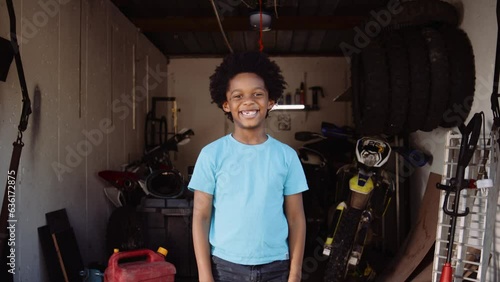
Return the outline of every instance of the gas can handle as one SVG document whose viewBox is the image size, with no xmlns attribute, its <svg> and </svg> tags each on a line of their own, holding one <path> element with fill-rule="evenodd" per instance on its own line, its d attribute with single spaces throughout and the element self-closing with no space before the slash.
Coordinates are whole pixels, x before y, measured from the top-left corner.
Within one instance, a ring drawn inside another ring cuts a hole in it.
<svg viewBox="0 0 500 282">
<path fill-rule="evenodd" d="M 118 266 L 120 260 L 127 259 L 125 258 L 142 257 L 146 257 L 146 261 L 149 262 L 157 261 L 159 259 L 155 259 L 157 255 L 156 253 L 151 250 L 147 249 L 138 249 L 138 250 L 119 252 L 112 255 L 110 259 L 109 264 L 114 266 Z"/>
</svg>

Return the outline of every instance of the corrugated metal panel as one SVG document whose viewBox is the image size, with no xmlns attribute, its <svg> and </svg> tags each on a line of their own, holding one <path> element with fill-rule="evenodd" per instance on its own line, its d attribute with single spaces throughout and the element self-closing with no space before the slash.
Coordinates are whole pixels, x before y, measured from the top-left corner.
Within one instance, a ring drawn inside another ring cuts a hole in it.
<svg viewBox="0 0 500 282">
<path fill-rule="evenodd" d="M 272 31 L 263 33 L 264 52 L 275 55 L 342 55 L 339 45 L 342 42 L 352 42 L 353 32 L 352 28 L 368 14 L 370 10 L 387 5 L 387 0 L 263 0 L 264 7 L 273 15 Z M 218 26 L 210 0 L 192 0 L 188 1 L 176 0 L 161 1 L 153 0 L 114 0 L 114 2 L 126 16 L 142 28 L 148 38 L 165 54 L 171 56 L 220 56 L 229 52 Z M 231 46 L 236 51 L 259 49 L 259 33 L 251 30 L 249 24 L 247 29 L 246 18 L 251 10 L 259 5 L 257 0 L 238 1 L 234 0 L 215 0 L 215 4 L 222 21 L 222 25 Z"/>
</svg>

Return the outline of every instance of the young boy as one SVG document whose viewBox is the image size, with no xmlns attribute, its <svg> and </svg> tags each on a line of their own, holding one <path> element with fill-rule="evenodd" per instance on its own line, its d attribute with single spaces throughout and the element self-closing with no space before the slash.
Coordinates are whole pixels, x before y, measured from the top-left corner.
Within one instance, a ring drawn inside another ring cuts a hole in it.
<svg viewBox="0 0 500 282">
<path fill-rule="evenodd" d="M 191 180 L 188 186 L 194 193 L 193 228 L 193 238 L 200 282 L 218 281 L 300 281 L 303 257 L 306 226 L 301 193 L 308 189 L 304 173 L 296 152 L 290 147 L 267 135 L 265 131 L 265 120 L 269 111 L 283 92 L 285 83 L 279 67 L 264 54 L 257 52 L 229 54 L 210 78 L 210 91 L 213 102 L 217 104 L 234 124 L 233 132 L 205 146 L 199 154 Z"/>
</svg>

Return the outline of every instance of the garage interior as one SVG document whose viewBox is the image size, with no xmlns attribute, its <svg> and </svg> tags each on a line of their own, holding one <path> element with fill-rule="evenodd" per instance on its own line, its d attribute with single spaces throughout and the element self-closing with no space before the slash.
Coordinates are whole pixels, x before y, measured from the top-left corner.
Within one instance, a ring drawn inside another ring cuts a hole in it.
<svg viewBox="0 0 500 282">
<path fill-rule="evenodd" d="M 376 231 L 362 256 L 363 266 L 350 271 L 345 281 L 438 281 L 447 255 L 451 215 L 447 216 L 442 207 L 445 191 L 435 188 L 438 182 L 449 185 L 457 170 L 461 137 L 457 120 L 482 126 L 476 148 L 466 170 L 465 181 L 493 178 L 493 186 L 481 189 L 471 184 L 457 212 L 463 212 L 467 205 L 473 215 L 457 218 L 456 244 L 451 261 L 456 281 L 500 281 L 500 211 L 496 179 L 497 135 L 491 135 L 496 115 L 493 95 L 499 90 L 495 73 L 497 48 L 497 0 L 445 0 L 457 11 L 456 28 L 466 34 L 473 51 L 473 66 L 462 68 L 467 47 L 458 50 L 447 66 L 450 70 L 450 89 L 466 90 L 472 85 L 473 102 L 462 97 L 460 108 L 445 107 L 428 111 L 441 118 L 448 108 L 459 112 L 451 122 L 433 121 L 430 113 L 414 108 L 414 121 L 428 121 L 427 126 L 405 123 L 409 109 L 399 124 L 386 127 L 381 120 L 398 119 L 386 96 L 372 96 L 375 87 L 360 87 L 358 83 L 371 79 L 366 68 L 371 68 L 374 81 L 391 76 L 391 63 L 400 62 L 387 54 L 387 70 L 374 63 L 370 67 L 367 53 L 383 50 L 389 54 L 396 54 L 398 45 L 386 43 L 408 38 L 415 26 L 392 13 L 406 2 L 439 2 L 435 0 L 398 1 L 394 0 L 214 0 L 179 1 L 89 0 L 21 0 L 14 3 L 18 41 L 31 108 L 26 130 L 22 132 L 23 149 L 14 184 L 15 192 L 10 236 L 16 244 L 5 249 L 15 256 L 6 258 L 5 281 L 102 281 L 102 274 L 114 249 L 112 240 L 123 240 L 126 227 L 139 227 L 133 240 L 117 247 L 122 252 L 135 249 L 164 247 L 169 251 L 165 259 L 176 267 L 176 281 L 197 281 L 191 233 L 192 194 L 179 188 L 186 186 L 200 150 L 207 144 L 231 132 L 232 124 L 211 101 L 209 94 L 209 77 L 225 55 L 232 51 L 263 51 L 281 67 L 287 86 L 281 104 L 295 104 L 295 93 L 305 91 L 304 109 L 271 111 L 267 120 L 267 133 L 300 152 L 319 151 L 324 160 L 308 162 L 301 156 L 311 190 L 304 197 L 308 227 L 302 281 L 323 281 L 329 257 L 322 255 L 334 207 L 337 169 L 354 161 L 355 141 L 363 135 L 382 135 L 393 149 L 384 169 L 390 173 L 394 186 L 391 200 L 384 209 L 383 219 L 373 223 Z M 12 145 L 18 136 L 24 95 L 18 75 L 17 63 L 9 52 L 11 28 L 7 2 L 0 2 L 0 152 L 4 156 L 0 166 L 9 191 Z M 129 185 L 139 173 L 112 174 L 141 166 L 145 155 L 157 157 L 155 147 L 162 145 L 159 158 L 175 168 L 175 190 L 145 196 L 139 186 Z M 270 30 L 261 32 L 249 24 L 249 15 L 260 11 L 260 6 L 271 19 Z M 437 24 L 449 21 L 445 13 L 429 19 L 418 12 L 412 20 L 432 21 L 432 26 L 423 33 L 429 41 L 436 36 Z M 51 249 L 60 234 L 62 248 L 58 254 Z M 312 139 L 296 137 L 299 132 L 315 132 Z M 379 93 L 393 93 L 389 80 Z M 128 188 L 121 198 L 116 194 L 120 185 Z M 353 63 L 355 69 L 366 71 L 353 79 Z M 380 37 L 385 48 L 373 47 Z M 387 24 L 379 17 L 389 10 Z M 469 242 L 470 238 L 484 243 L 479 247 Z M 473 218 L 484 215 L 478 224 Z"/>
</svg>

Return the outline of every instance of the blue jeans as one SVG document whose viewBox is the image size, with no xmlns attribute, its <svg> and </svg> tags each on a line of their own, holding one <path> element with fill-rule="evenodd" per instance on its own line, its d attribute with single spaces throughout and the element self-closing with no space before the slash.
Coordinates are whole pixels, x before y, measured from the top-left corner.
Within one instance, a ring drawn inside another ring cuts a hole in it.
<svg viewBox="0 0 500 282">
<path fill-rule="evenodd" d="M 242 265 L 233 263 L 214 256 L 212 256 L 212 273 L 215 282 L 241 282 L 245 281 L 252 282 L 285 282 L 288 280 L 289 270 L 289 260 L 275 261 L 267 264 L 259 265 Z"/>
</svg>

